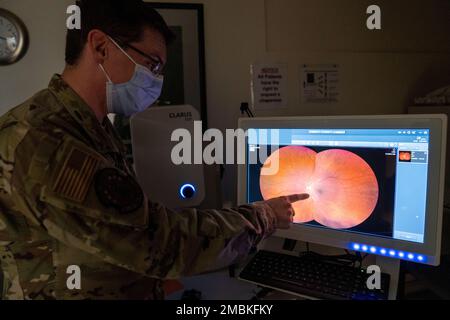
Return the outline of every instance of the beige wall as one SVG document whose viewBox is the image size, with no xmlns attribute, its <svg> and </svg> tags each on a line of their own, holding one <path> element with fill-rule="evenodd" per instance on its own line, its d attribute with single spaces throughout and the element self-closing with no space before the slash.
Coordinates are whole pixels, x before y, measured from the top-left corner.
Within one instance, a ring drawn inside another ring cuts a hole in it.
<svg viewBox="0 0 450 320">
<path fill-rule="evenodd" d="M 299 52 L 310 51 L 381 52 L 427 52 L 450 51 L 449 33 L 450 29 L 450 1 L 443 0 L 315 0 L 266 0 L 267 8 L 267 35 L 269 51 L 292 51 Z M 373 4 L 380 6 L 382 11 L 382 32 L 369 31 L 366 27 L 366 9 Z"/>
<path fill-rule="evenodd" d="M 450 30 L 449 2 L 445 0 L 376 0 L 383 10 L 383 32 L 370 32 L 365 29 L 365 9 L 370 2 L 365 0 L 244 0 L 215 0 L 193 1 L 182 1 L 205 3 L 206 52 L 208 107 L 209 126 L 221 129 L 236 127 L 240 102 L 250 100 L 250 64 L 259 61 L 285 62 L 289 64 L 289 107 L 282 111 L 266 111 L 258 116 L 283 115 L 306 115 L 403 113 L 413 97 L 450 82 L 450 43 L 447 38 Z M 65 8 L 73 1 L 65 0 L 0 0 L 0 5 L 15 12 L 24 19 L 30 31 L 32 40 L 29 53 L 22 61 L 13 66 L 0 68 L 0 113 L 19 103 L 39 89 L 45 87 L 52 73 L 61 71 L 63 65 Z M 341 97 L 339 103 L 331 105 L 305 105 L 300 103 L 299 66 L 305 63 L 339 63 L 341 73 Z M 229 166 L 225 180 L 225 199 L 235 200 L 235 168 Z"/>
<path fill-rule="evenodd" d="M 318 0 L 314 1 L 300 0 L 266 0 L 267 50 L 261 56 L 260 60 L 289 63 L 289 109 L 282 112 L 287 115 L 387 114 L 396 113 L 403 113 L 417 95 L 425 94 L 439 87 L 450 84 L 450 2 L 441 0 L 379 0 L 374 2 L 366 0 Z M 331 63 L 340 65 L 340 98 L 338 104 L 301 104 L 299 66 L 305 64 Z M 382 31 L 369 31 L 366 27 L 366 8 L 375 2 L 382 8 Z M 273 115 L 279 112 L 269 111 L 261 115 Z"/>
<path fill-rule="evenodd" d="M 46 87 L 53 73 L 62 71 L 64 64 L 65 27 L 66 11 L 67 6 L 73 2 L 69 0 L 0 0 L 0 7 L 10 10 L 21 18 L 27 27 L 30 35 L 30 46 L 27 55 L 20 61 L 13 65 L 0 67 L 0 114 L 2 114 L 12 107 L 22 102 L 39 90 Z"/>
</svg>

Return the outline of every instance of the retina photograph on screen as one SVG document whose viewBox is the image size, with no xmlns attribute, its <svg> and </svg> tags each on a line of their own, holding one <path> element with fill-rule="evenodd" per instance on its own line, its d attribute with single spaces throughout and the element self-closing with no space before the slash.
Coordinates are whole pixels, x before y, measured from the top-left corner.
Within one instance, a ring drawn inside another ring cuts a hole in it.
<svg viewBox="0 0 450 320">
<path fill-rule="evenodd" d="M 309 146 L 285 145 L 275 151 L 264 161 L 258 152 L 258 164 L 250 164 L 248 169 L 248 183 L 254 187 L 248 190 L 249 201 L 258 201 L 300 193 L 307 193 L 311 196 L 308 200 L 292 204 L 295 211 L 294 223 L 318 227 L 328 228 L 392 238 L 394 231 L 394 214 L 397 150 L 390 148 L 337 148 Z M 261 170 L 275 159 L 280 164 L 277 173 L 270 175 L 261 175 Z"/>
</svg>

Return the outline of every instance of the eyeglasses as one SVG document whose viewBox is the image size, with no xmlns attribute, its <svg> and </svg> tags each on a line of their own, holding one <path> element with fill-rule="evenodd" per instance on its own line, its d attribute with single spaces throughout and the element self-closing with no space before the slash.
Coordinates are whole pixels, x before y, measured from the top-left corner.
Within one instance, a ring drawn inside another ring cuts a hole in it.
<svg viewBox="0 0 450 320">
<path fill-rule="evenodd" d="M 145 53 L 139 49 L 132 45 L 128 43 L 125 43 L 119 40 L 115 40 L 123 49 L 128 48 L 129 48 L 146 58 L 150 60 L 152 64 L 148 69 L 154 74 L 160 76 L 158 75 L 163 75 L 163 67 L 164 65 L 162 61 L 157 57 L 152 56 Z"/>
</svg>

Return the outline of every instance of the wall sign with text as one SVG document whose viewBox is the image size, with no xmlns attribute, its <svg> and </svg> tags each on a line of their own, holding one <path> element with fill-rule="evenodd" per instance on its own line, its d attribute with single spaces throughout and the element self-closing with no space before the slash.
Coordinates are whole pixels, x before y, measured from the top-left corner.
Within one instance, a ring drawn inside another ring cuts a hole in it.
<svg viewBox="0 0 450 320">
<path fill-rule="evenodd" d="M 338 65 L 303 65 L 301 69 L 301 95 L 303 103 L 334 103 L 338 102 L 339 96 L 339 69 Z"/>
<path fill-rule="evenodd" d="M 252 101 L 254 110 L 265 110 L 286 108 L 288 104 L 287 100 L 288 92 L 287 80 L 288 68 L 287 64 L 255 64 L 251 66 L 252 82 L 251 86 L 252 88 Z"/>
</svg>

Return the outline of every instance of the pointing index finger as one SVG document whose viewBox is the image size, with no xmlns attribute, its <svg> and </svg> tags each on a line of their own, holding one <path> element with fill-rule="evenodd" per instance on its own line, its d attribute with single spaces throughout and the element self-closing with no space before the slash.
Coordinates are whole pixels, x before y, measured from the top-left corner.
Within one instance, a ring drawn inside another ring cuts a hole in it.
<svg viewBox="0 0 450 320">
<path fill-rule="evenodd" d="M 308 194 L 294 194 L 296 195 L 291 195 L 287 197 L 287 199 L 290 203 L 294 203 L 300 201 L 309 199 L 310 195 Z"/>
</svg>

